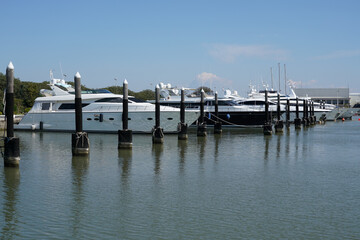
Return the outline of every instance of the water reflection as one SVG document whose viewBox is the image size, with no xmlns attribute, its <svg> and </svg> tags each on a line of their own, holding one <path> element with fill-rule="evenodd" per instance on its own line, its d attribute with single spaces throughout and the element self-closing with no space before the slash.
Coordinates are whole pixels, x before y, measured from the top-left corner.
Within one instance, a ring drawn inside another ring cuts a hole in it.
<svg viewBox="0 0 360 240">
<path fill-rule="evenodd" d="M 219 161 L 218 160 L 219 150 L 219 145 L 221 141 L 221 135 L 219 134 L 215 134 L 214 137 L 215 142 L 214 157 L 215 162 Z"/>
<path fill-rule="evenodd" d="M 276 153 L 276 159 L 279 159 L 280 158 L 281 146 L 281 140 L 282 136 L 278 135 L 277 138 Z"/>
<path fill-rule="evenodd" d="M 206 143 L 207 137 L 197 137 L 197 142 L 199 149 L 199 154 L 200 166 L 202 166 L 204 162 L 205 150 Z"/>
<path fill-rule="evenodd" d="M 267 162 L 268 158 L 269 150 L 269 143 L 271 136 L 266 136 L 266 135 L 264 136 L 265 144 L 264 159 L 265 160 L 267 160 L 264 162 Z"/>
<path fill-rule="evenodd" d="M 295 132 L 296 133 L 295 136 L 295 159 L 298 160 L 298 154 L 299 154 L 298 150 L 299 146 L 298 147 L 299 143 L 299 135 L 301 131 L 297 129 Z"/>
<path fill-rule="evenodd" d="M 287 129 L 285 137 L 285 157 L 288 161 L 290 149 L 290 129 Z"/>
<path fill-rule="evenodd" d="M 121 175 L 122 183 L 127 186 L 130 174 L 131 165 L 132 161 L 132 149 L 122 149 L 118 151 L 118 161 L 119 165 L 121 168 Z"/>
<path fill-rule="evenodd" d="M 12 239 L 18 235 L 18 231 L 17 226 L 19 215 L 17 211 L 16 206 L 18 199 L 18 190 L 20 183 L 20 175 L 19 168 L 4 168 L 4 183 L 3 181 L 4 191 L 5 195 L 4 200 L 3 210 L 5 223 L 1 230 L 2 239 Z"/>
<path fill-rule="evenodd" d="M 75 238 L 80 238 L 81 234 L 78 227 L 84 219 L 84 209 L 85 205 L 84 200 L 85 202 L 84 185 L 85 185 L 84 181 L 87 175 L 89 164 L 89 156 L 72 156 L 72 193 L 73 201 L 71 209 L 72 209 L 71 214 L 72 214 L 71 219 L 74 222 L 70 225 L 73 226 L 72 231 L 72 236 L 75 240 Z"/>
<path fill-rule="evenodd" d="M 185 156 L 187 151 L 188 143 L 187 141 L 178 141 L 179 157 L 179 171 L 181 174 L 184 173 L 185 167 Z"/>
<path fill-rule="evenodd" d="M 161 171 L 161 157 L 163 153 L 164 144 L 153 144 L 152 147 L 152 152 L 154 159 L 154 171 L 155 175 L 159 175 Z"/>
</svg>

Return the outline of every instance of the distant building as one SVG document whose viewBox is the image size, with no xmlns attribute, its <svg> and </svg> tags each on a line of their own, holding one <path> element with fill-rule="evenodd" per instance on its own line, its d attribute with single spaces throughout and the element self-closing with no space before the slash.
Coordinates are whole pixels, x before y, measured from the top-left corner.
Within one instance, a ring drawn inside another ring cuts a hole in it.
<svg viewBox="0 0 360 240">
<path fill-rule="evenodd" d="M 350 101 L 349 88 L 294 88 L 294 91 L 298 97 L 309 97 L 315 101 L 317 102 L 324 101 L 329 104 L 333 104 L 341 107 L 350 105 Z"/>
</svg>

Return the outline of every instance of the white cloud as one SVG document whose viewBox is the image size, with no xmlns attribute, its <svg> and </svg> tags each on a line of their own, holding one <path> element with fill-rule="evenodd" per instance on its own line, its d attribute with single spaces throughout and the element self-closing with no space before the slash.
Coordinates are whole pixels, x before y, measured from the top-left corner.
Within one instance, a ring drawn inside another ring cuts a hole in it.
<svg viewBox="0 0 360 240">
<path fill-rule="evenodd" d="M 319 60 L 324 60 L 335 59 L 342 58 L 353 57 L 360 56 L 360 50 L 339 50 L 341 51 L 337 51 L 324 55 L 316 56 L 312 59 Z"/>
<path fill-rule="evenodd" d="M 206 82 L 209 81 L 211 81 L 220 79 L 219 77 L 212 73 L 203 72 L 203 73 L 197 75 L 198 80 Z"/>
<path fill-rule="evenodd" d="M 277 49 L 267 45 L 234 45 L 218 44 L 210 45 L 209 53 L 214 57 L 222 61 L 227 62 L 233 62 L 239 57 L 247 57 L 268 58 L 272 58 L 278 60 L 285 60 L 287 56 L 287 52 L 281 49 Z"/>
<path fill-rule="evenodd" d="M 232 84 L 232 81 L 221 78 L 213 73 L 204 72 L 202 73 L 197 75 L 197 79 L 200 83 L 202 85 L 206 85 L 207 83 L 211 85 L 218 85 L 216 84 L 227 85 Z"/>
</svg>

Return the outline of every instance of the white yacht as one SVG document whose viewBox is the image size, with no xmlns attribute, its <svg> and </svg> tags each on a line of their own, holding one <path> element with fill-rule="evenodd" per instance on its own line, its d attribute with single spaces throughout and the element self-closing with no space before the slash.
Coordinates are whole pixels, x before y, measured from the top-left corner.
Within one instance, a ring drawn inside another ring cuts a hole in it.
<svg viewBox="0 0 360 240">
<path fill-rule="evenodd" d="M 314 114 L 317 120 L 322 119 L 332 120 L 337 118 L 340 114 L 337 113 L 336 106 L 331 104 L 321 104 L 317 102 L 314 102 Z M 286 105 L 288 99 L 290 106 L 290 122 L 293 122 L 296 117 L 296 102 L 297 96 L 290 85 L 290 95 L 280 95 L 280 101 L 281 105 Z M 251 90 L 247 97 L 252 98 L 259 98 L 265 96 L 265 90 L 257 91 L 254 87 L 250 85 Z M 298 98 L 298 104 L 299 118 L 303 118 L 303 100 L 311 100 L 311 98 Z M 277 102 L 278 94 L 277 90 L 270 89 L 272 90 L 268 90 L 268 96 L 271 101 Z M 281 117 L 283 117 L 285 121 L 285 114 Z"/>
<path fill-rule="evenodd" d="M 71 86 L 61 82 L 52 81 L 50 85 L 52 90 L 42 90 L 41 92 L 46 97 L 38 97 L 30 110 L 14 128 L 18 130 L 35 130 L 68 132 L 75 131 L 75 94 L 71 90 Z M 89 132 L 114 133 L 122 129 L 122 112 L 123 108 L 122 101 L 122 95 L 114 94 L 106 90 L 91 90 L 82 92 L 82 104 L 83 130 Z M 135 133 L 150 133 L 155 125 L 155 105 L 129 96 L 128 113 L 128 128 Z M 160 106 L 160 127 L 167 133 L 174 133 L 178 131 L 178 124 L 180 120 L 180 109 L 171 107 Z M 199 110 L 187 109 L 185 115 L 185 123 L 190 125 L 199 118 Z"/>
<path fill-rule="evenodd" d="M 249 127 L 254 128 L 263 127 L 266 120 L 265 109 L 265 102 L 264 98 L 254 99 L 246 99 L 239 97 L 236 93 L 229 97 L 229 92 L 225 92 L 224 97 L 218 99 L 218 117 L 215 116 L 215 97 L 207 95 L 204 99 L 205 120 L 207 125 L 214 125 L 215 121 L 220 121 L 224 127 L 237 128 L 247 128 Z M 160 83 L 160 93 L 161 97 L 160 104 L 164 106 L 179 107 L 181 98 L 180 93 L 181 92 L 178 88 L 174 88 L 169 84 L 164 84 Z M 200 97 L 196 97 L 192 94 L 188 92 L 185 98 L 185 105 L 186 109 L 200 109 Z M 275 103 L 269 100 L 269 118 L 272 119 L 277 115 L 277 107 Z M 281 105 L 281 114 L 285 112 L 285 107 Z M 184 90 L 195 90 L 188 88 Z"/>
</svg>

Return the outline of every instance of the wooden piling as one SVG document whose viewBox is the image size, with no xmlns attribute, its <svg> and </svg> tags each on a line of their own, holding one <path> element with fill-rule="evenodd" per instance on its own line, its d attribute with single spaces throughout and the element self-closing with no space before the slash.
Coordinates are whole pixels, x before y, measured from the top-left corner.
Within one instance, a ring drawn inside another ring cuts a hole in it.
<svg viewBox="0 0 360 240">
<path fill-rule="evenodd" d="M 6 78 L 7 82 L 6 93 L 5 99 L 6 99 L 5 111 L 7 128 L 7 135 L 4 139 L 4 167 L 18 167 L 20 160 L 20 149 L 19 147 L 20 139 L 14 136 L 14 97 L 14 67 L 11 61 L 6 70 Z"/>
<path fill-rule="evenodd" d="M 89 150 L 90 146 L 89 140 L 87 132 L 83 132 L 82 115 L 82 109 L 81 88 L 81 77 L 78 71 L 74 77 L 75 87 L 75 118 L 76 132 L 72 134 L 72 154 L 75 155 L 85 155 L 89 154 Z"/>
<path fill-rule="evenodd" d="M 122 124 L 123 128 L 122 130 L 118 130 L 118 149 L 132 149 L 132 130 L 128 130 L 128 83 L 126 79 L 125 78 L 123 85 L 123 101 Z"/>
<path fill-rule="evenodd" d="M 160 90 L 159 85 L 156 85 L 155 92 L 155 125 L 152 132 L 152 140 L 153 144 L 162 144 L 164 141 L 164 137 L 163 130 L 160 126 Z"/>
<path fill-rule="evenodd" d="M 204 96 L 205 94 L 203 88 L 201 91 L 200 109 L 200 116 L 198 121 L 197 132 L 197 136 L 199 136 L 203 137 L 207 136 L 206 128 L 207 130 L 206 122 L 204 120 Z"/>
<path fill-rule="evenodd" d="M 185 124 L 185 91 L 183 87 L 181 90 L 180 113 L 180 122 L 178 126 L 179 126 L 178 139 L 181 140 L 187 140 L 188 138 L 187 130 L 189 125 Z"/>
<path fill-rule="evenodd" d="M 218 94 L 216 91 L 215 96 L 215 112 L 216 120 L 214 124 L 214 134 L 221 134 L 222 132 L 222 124 L 219 120 L 218 113 Z"/>
<path fill-rule="evenodd" d="M 263 127 L 263 131 L 264 135 L 272 135 L 272 125 L 270 120 L 268 108 L 269 108 L 268 97 L 268 93 L 266 89 L 265 91 L 265 117 L 266 119 Z"/>
<path fill-rule="evenodd" d="M 307 108 L 307 102 L 305 98 L 303 101 L 303 117 L 302 122 L 304 127 L 307 126 L 308 126 L 307 120 L 308 121 L 306 114 Z"/>
<path fill-rule="evenodd" d="M 316 124 L 317 120 L 315 115 L 314 102 L 313 100 L 312 103 L 312 113 L 314 126 Z"/>
<path fill-rule="evenodd" d="M 301 129 L 301 119 L 299 117 L 299 105 L 298 98 L 296 98 L 296 118 L 294 120 L 295 129 L 297 130 Z"/>
<path fill-rule="evenodd" d="M 306 115 L 305 113 L 306 117 L 306 126 L 310 126 L 310 122 L 309 107 L 309 100 L 307 100 L 305 101 L 306 105 L 305 109 L 306 109 L 305 111 Z"/>
<path fill-rule="evenodd" d="M 281 118 L 281 112 L 280 99 L 280 95 L 278 92 L 277 97 L 277 120 L 275 124 L 275 132 L 278 133 L 282 133 L 283 131 L 283 120 L 279 119 Z"/>
<path fill-rule="evenodd" d="M 290 101 L 291 100 L 287 99 L 286 108 L 286 127 L 289 128 L 290 128 Z"/>
</svg>

